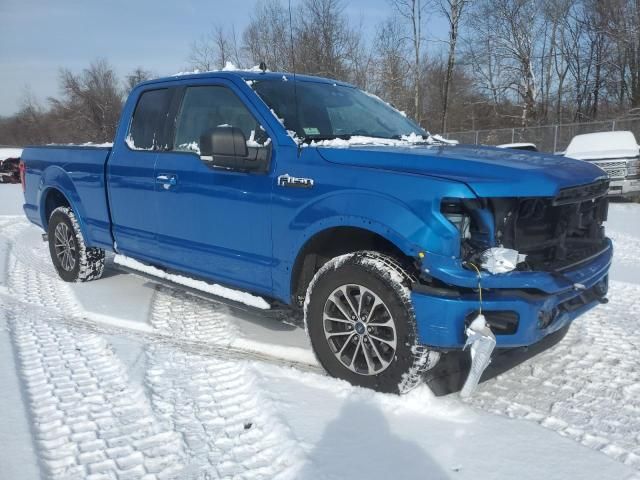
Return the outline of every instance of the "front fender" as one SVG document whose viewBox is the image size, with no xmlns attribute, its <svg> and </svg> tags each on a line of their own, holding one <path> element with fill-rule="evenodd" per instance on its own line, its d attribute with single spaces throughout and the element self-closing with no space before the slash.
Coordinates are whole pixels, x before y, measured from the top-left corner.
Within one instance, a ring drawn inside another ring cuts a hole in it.
<svg viewBox="0 0 640 480">
<path fill-rule="evenodd" d="M 411 206 L 385 193 L 365 190 L 347 190 L 331 191 L 303 204 L 289 218 L 284 215 L 275 217 L 276 226 L 275 231 L 288 232 L 274 241 L 274 251 L 276 262 L 273 276 L 274 284 L 274 292 L 278 298 L 285 300 L 290 297 L 293 270 L 300 253 L 311 239 L 325 231 L 337 227 L 351 227 L 366 230 L 376 234 L 388 241 L 409 257 L 417 257 L 419 252 L 434 250 L 441 251 L 459 243 L 456 229 L 439 214 L 440 204 L 440 197 L 422 198 Z M 431 210 L 437 210 L 437 215 Z"/>
<path fill-rule="evenodd" d="M 434 251 L 447 253 L 452 243 L 457 241 L 457 231 L 439 214 L 440 200 L 422 199 L 419 203 L 412 206 L 383 193 L 370 191 L 346 191 L 342 190 L 319 197 L 312 202 L 303 206 L 293 218 L 289 226 L 289 231 L 298 232 L 291 247 L 293 252 L 298 252 L 308 240 L 323 230 L 335 227 L 357 227 L 371 231 L 383 237 L 392 243 L 408 256 L 415 256 L 420 251 Z"/>
</svg>

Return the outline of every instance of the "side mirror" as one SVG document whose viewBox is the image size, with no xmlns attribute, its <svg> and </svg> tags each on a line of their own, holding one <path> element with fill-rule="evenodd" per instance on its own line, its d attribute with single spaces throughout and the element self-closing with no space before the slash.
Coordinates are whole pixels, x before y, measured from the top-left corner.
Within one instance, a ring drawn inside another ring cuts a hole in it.
<svg viewBox="0 0 640 480">
<path fill-rule="evenodd" d="M 247 140 L 242 130 L 236 127 L 226 126 L 224 127 L 217 127 L 203 134 L 200 138 L 200 152 L 201 158 L 212 161 L 214 166 L 219 167 L 251 171 L 266 171 L 268 166 L 271 155 L 271 145 L 247 147 Z"/>
<path fill-rule="evenodd" d="M 246 157 L 248 153 L 246 143 L 246 139 L 243 133 L 239 128 L 233 127 L 217 127 L 212 130 L 202 135 L 200 139 L 200 150 L 202 156 L 223 157 Z"/>
</svg>

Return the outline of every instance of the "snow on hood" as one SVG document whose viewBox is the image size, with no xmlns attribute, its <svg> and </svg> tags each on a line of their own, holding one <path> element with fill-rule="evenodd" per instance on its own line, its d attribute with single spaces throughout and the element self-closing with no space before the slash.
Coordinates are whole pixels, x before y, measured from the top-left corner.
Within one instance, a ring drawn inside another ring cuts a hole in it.
<svg viewBox="0 0 640 480">
<path fill-rule="evenodd" d="M 0 148 L 0 161 L 3 161 L 12 158 L 20 158 L 23 150 L 20 148 Z"/>
<path fill-rule="evenodd" d="M 412 132 L 411 134 L 402 136 L 401 139 L 394 139 L 354 135 L 346 139 L 337 138 L 329 140 L 311 141 L 307 146 L 320 147 L 347 148 L 361 146 L 380 146 L 405 147 L 410 145 L 427 144 L 431 145 L 436 144 L 456 145 L 458 142 L 454 140 L 447 140 L 439 135 L 430 135 L 425 141 L 425 138 Z"/>
<path fill-rule="evenodd" d="M 410 145 L 405 143 L 405 146 L 390 147 L 374 145 L 349 146 L 351 148 L 316 148 L 319 155 L 326 160 L 333 163 L 425 175 L 466 183 L 479 197 L 551 196 L 555 196 L 560 188 L 587 184 L 606 177 L 603 171 L 593 164 L 568 158 L 525 151 L 500 149 L 493 147 L 467 145 Z"/>
<path fill-rule="evenodd" d="M 637 157 L 640 153 L 640 148 L 632 132 L 628 131 L 618 131 L 614 132 L 603 132 L 578 135 L 572 139 L 565 153 L 565 156 L 576 159 L 585 160 L 592 160 Z"/>
</svg>

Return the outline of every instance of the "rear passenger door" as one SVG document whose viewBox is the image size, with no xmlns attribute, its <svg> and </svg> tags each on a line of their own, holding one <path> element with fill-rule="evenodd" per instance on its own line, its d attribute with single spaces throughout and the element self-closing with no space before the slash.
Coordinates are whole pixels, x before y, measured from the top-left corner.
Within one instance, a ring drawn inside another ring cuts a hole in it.
<svg viewBox="0 0 640 480">
<path fill-rule="evenodd" d="M 156 188 L 155 173 L 155 164 L 158 152 L 166 148 L 167 117 L 176 89 L 158 88 L 142 92 L 137 101 L 127 133 L 113 148 L 107 167 L 109 201 L 113 233 L 119 252 L 145 260 L 153 261 L 157 260 L 156 226 L 154 194 Z"/>
<path fill-rule="evenodd" d="M 181 103 L 176 111 L 172 151 L 160 153 L 156 161 L 155 175 L 156 179 L 156 210 L 158 245 L 163 264 L 192 274 L 265 294 L 271 294 L 272 241 L 271 236 L 271 202 L 272 180 L 268 172 L 271 143 L 269 135 L 262 126 L 255 111 L 242 100 L 242 95 L 231 82 L 220 80 L 214 83 L 209 79 L 206 84 L 184 87 Z M 260 171 L 248 171 L 233 166 L 211 152 L 212 132 L 221 128 L 241 130 L 245 141 L 265 163 Z"/>
</svg>

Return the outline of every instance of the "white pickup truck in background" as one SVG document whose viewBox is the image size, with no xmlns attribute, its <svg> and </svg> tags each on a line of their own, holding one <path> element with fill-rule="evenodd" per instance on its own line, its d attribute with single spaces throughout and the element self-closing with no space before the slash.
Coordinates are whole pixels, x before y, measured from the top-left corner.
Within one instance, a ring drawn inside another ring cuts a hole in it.
<svg viewBox="0 0 640 480">
<path fill-rule="evenodd" d="M 588 161 L 597 165 L 607 173 L 610 179 L 609 196 L 616 197 L 636 198 L 640 197 L 640 148 L 633 133 L 629 131 L 614 131 L 577 135 L 571 141 L 564 155 L 571 158 Z"/>
</svg>

